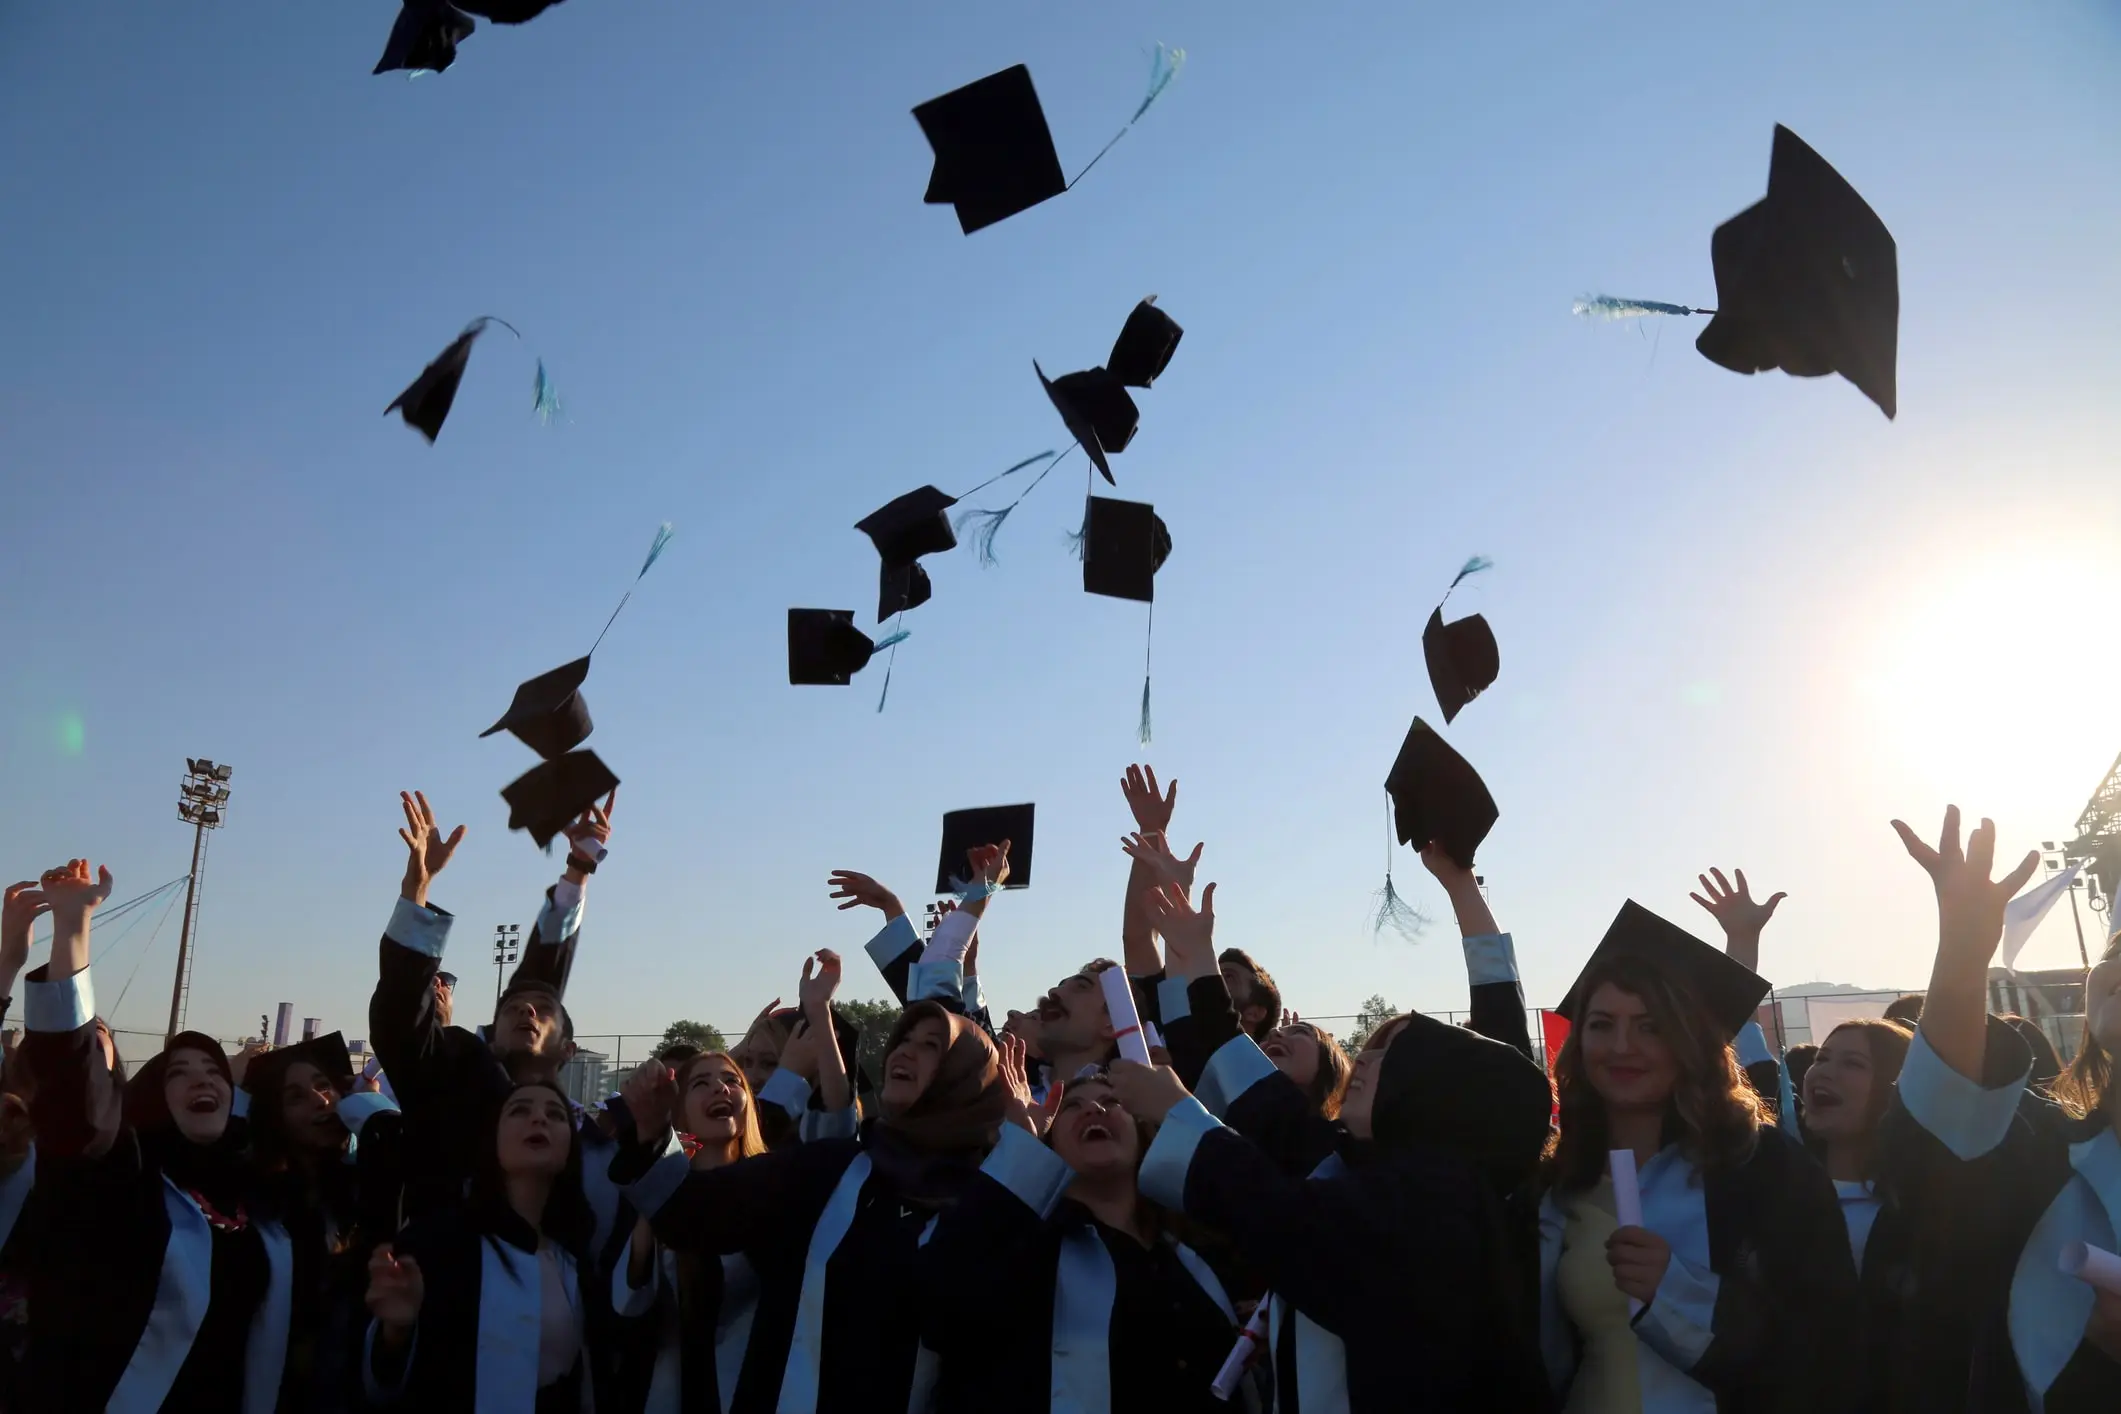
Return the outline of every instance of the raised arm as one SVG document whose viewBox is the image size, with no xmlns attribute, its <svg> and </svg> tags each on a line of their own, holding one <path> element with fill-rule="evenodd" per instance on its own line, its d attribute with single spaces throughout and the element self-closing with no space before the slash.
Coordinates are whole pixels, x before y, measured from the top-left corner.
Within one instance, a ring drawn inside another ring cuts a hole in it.
<svg viewBox="0 0 2121 1414">
<path fill-rule="evenodd" d="M 805 961 L 799 985 L 799 999 L 809 1031 L 817 1040 L 815 1065 L 819 1093 L 826 1113 L 848 1111 L 853 1101 L 852 1087 L 838 1042 L 831 1003 L 842 976 L 842 963 L 838 954 L 826 948 Z"/>
<path fill-rule="evenodd" d="M 923 952 L 923 943 L 897 895 L 870 875 L 850 870 L 833 870 L 828 877 L 829 896 L 841 912 L 860 907 L 874 907 L 883 915 L 884 923 L 865 948 L 900 1005 L 908 1003 L 908 985 L 912 968 Z"/>
<path fill-rule="evenodd" d="M 106 867 L 91 877 L 88 862 L 78 859 L 43 874 L 39 895 L 53 916 L 52 960 L 27 978 L 22 1049 L 36 1086 L 29 1106 L 42 1161 L 101 1157 L 114 1151 L 122 1125 L 122 1090 L 112 1072 L 111 1056 L 94 1022 L 95 1004 L 89 971 L 91 915 L 111 893 L 112 877 Z M 11 892 L 17 911 L 27 906 L 26 895 Z"/>
<path fill-rule="evenodd" d="M 49 909 L 49 902 L 35 881 L 24 881 L 7 887 L 0 909 L 0 1020 L 4 1020 L 12 1008 L 16 984 L 28 960 L 34 919 Z"/>
<path fill-rule="evenodd" d="M 429 904 L 429 890 L 435 876 L 445 868 L 467 833 L 463 824 L 444 836 L 422 791 L 400 796 L 406 823 L 398 832 L 408 852 L 399 898 L 380 945 L 378 982 L 370 1002 L 369 1029 L 371 1043 L 401 1101 L 416 1103 L 432 1086 L 430 1072 L 437 1042 L 444 1028 L 434 1008 L 434 981 L 454 916 Z"/>
<path fill-rule="evenodd" d="M 510 983 L 535 981 L 548 986 L 563 999 L 577 949 L 589 878 L 607 858 L 617 791 L 615 787 L 602 807 L 593 806 L 565 829 L 569 852 L 562 878 L 550 887 Z"/>
<path fill-rule="evenodd" d="M 1990 879 L 1995 860 L 1996 831 L 1993 822 L 1984 818 L 1961 848 L 1959 809 L 1949 806 L 1937 846 L 1926 845 L 1904 822 L 1892 822 L 1910 856 L 1931 876 L 1937 899 L 1939 934 L 1930 986 L 1919 1026 L 1919 1040 L 1962 1079 L 1980 1083 L 1987 1024 L 1987 968 L 2001 938 L 2005 907 L 2038 866 L 2038 851 L 2031 851 L 2001 880 Z"/>
<path fill-rule="evenodd" d="M 1725 935 L 1727 954 L 1752 972 L 1760 973 L 1760 942 L 1766 926 L 1786 894 L 1778 891 L 1763 902 L 1753 900 L 1743 869 L 1735 870 L 1735 888 L 1719 868 L 1697 877 L 1702 891 L 1689 896 L 1714 917 Z M 1782 1128 L 1798 1137 L 1795 1104 L 1786 1068 L 1768 1041 L 1763 1027 L 1754 1019 L 1741 1029 L 1733 1044 L 1751 1086 L 1775 1110 Z"/>
<path fill-rule="evenodd" d="M 1474 872 L 1451 857 L 1438 843 L 1431 841 L 1420 852 L 1423 864 L 1445 889 L 1460 929 L 1469 980 L 1471 1030 L 1510 1046 L 1535 1059 L 1511 935 L 1500 930 Z"/>
<path fill-rule="evenodd" d="M 1123 908 L 1122 939 L 1122 962 L 1130 978 L 1155 978 L 1162 973 L 1164 964 L 1157 951 L 1150 896 L 1163 881 L 1149 865 L 1137 857 L 1130 868 Z M 1178 783 L 1172 779 L 1167 792 L 1161 792 L 1153 767 L 1131 764 L 1121 781 L 1121 789 L 1140 836 L 1166 836 L 1175 807 Z M 1196 847 L 1192 862 L 1198 862 L 1199 851 Z M 1190 870 L 1186 881 L 1190 888 Z"/>
</svg>

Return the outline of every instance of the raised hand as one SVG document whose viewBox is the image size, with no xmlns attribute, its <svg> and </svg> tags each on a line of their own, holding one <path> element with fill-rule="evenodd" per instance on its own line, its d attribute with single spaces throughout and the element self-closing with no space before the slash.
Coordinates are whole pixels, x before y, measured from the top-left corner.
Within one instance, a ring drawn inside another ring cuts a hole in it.
<svg viewBox="0 0 2121 1414">
<path fill-rule="evenodd" d="M 1934 848 L 1920 839 L 1904 822 L 1891 822 L 1910 856 L 1930 874 L 1938 901 L 1940 954 L 1977 955 L 1985 963 L 2000 943 L 2005 907 L 2032 875 L 2038 863 L 2038 852 L 2030 849 L 2016 867 L 1999 881 L 1990 878 L 1994 866 L 1996 829 L 1992 821 L 1985 818 L 1960 847 L 1960 811 L 1952 805 L 1947 808 L 1938 844 Z"/>
<path fill-rule="evenodd" d="M 601 807 L 592 804 L 583 814 L 564 828 L 571 855 L 577 855 L 591 862 L 597 862 L 612 833 L 611 818 L 615 805 L 617 790 L 615 786 Z M 584 849 L 585 844 L 594 841 L 596 849 Z"/>
<path fill-rule="evenodd" d="M 1150 1125 L 1160 1125 L 1171 1109 L 1188 1097 L 1190 1093 L 1172 1068 L 1162 1066 L 1149 1066 L 1119 1058 L 1109 1066 L 1107 1072 L 1114 1095 L 1129 1115 Z"/>
<path fill-rule="evenodd" d="M 466 827 L 460 824 L 445 838 L 437 825 L 435 815 L 423 792 L 401 793 L 401 803 L 407 824 L 397 832 L 409 850 L 400 896 L 420 907 L 426 907 L 428 890 L 434 877 L 446 866 L 466 835 Z"/>
<path fill-rule="evenodd" d="M 42 900 L 53 915 L 55 930 L 82 925 L 96 907 L 110 896 L 114 882 L 107 867 L 100 867 L 92 878 L 88 861 L 74 858 L 65 866 L 46 871 L 40 880 Z"/>
<path fill-rule="evenodd" d="M 811 957 L 805 959 L 799 985 L 799 1004 L 805 1017 L 827 1032 L 831 1030 L 830 1005 L 840 983 L 842 974 L 842 960 L 837 953 L 829 949 L 821 949 Z"/>
<path fill-rule="evenodd" d="M 669 1066 L 657 1059 L 650 1059 L 634 1069 L 622 1087 L 622 1096 L 638 1136 L 644 1140 L 651 1139 L 670 1126 L 675 1103 L 675 1076 Z"/>
<path fill-rule="evenodd" d="M 0 909 L 0 994 L 11 993 L 14 981 L 28 961 L 34 919 L 49 909 L 49 901 L 39 889 L 36 881 L 26 881 L 7 886 Z"/>
<path fill-rule="evenodd" d="M 1205 842 L 1197 843 L 1189 856 L 1180 860 L 1171 850 L 1167 836 L 1158 832 L 1144 832 L 1125 837 L 1121 840 L 1123 852 L 1149 871 L 1152 882 L 1159 886 L 1173 885 L 1189 896 Z"/>
<path fill-rule="evenodd" d="M 1005 840 L 996 845 L 992 844 L 976 846 L 968 850 L 968 862 L 974 880 L 985 884 L 990 891 L 1000 888 L 1010 875 L 1008 857 L 1011 841 Z"/>
<path fill-rule="evenodd" d="M 235 1056 L 230 1059 L 231 1082 L 238 1087 L 242 1085 L 248 1066 L 258 1057 L 271 1051 L 273 1047 L 270 1043 L 261 1039 L 246 1042 Z"/>
<path fill-rule="evenodd" d="M 1025 1063 L 1026 1049 L 1023 1040 L 1005 1031 L 997 1040 L 999 1072 L 1006 1096 L 1005 1121 L 1017 1124 L 1036 1137 L 1040 1137 L 1050 1116 L 1033 1105 Z"/>
<path fill-rule="evenodd" d="M 1165 939 L 1167 968 L 1173 974 L 1193 980 L 1217 974 L 1219 967 L 1213 939 L 1215 918 L 1213 906 L 1216 884 L 1210 883 L 1203 892 L 1199 908 L 1195 909 L 1182 890 L 1168 884 L 1159 888 L 1149 898 L 1151 915 L 1155 928 Z"/>
<path fill-rule="evenodd" d="M 1735 871 L 1735 889 L 1719 868 L 1697 877 L 1703 891 L 1689 896 L 1714 917 L 1726 936 L 1728 954 L 1746 966 L 1757 971 L 1760 935 L 1787 893 L 1777 892 L 1763 902 L 1754 902 L 1743 869 Z"/>
<path fill-rule="evenodd" d="M 400 1334 L 416 1324 L 424 1298 L 424 1280 L 416 1259 L 397 1255 L 392 1244 L 384 1242 L 376 1248 L 368 1263 L 369 1279 L 366 1303 L 371 1315 L 386 1328 L 395 1328 Z"/>
<path fill-rule="evenodd" d="M 866 906 L 877 908 L 885 914 L 887 921 L 903 916 L 905 910 L 895 894 L 867 874 L 846 870 L 833 870 L 828 877 L 828 885 L 831 889 L 830 898 L 848 900 L 837 905 L 840 911 Z"/>
<path fill-rule="evenodd" d="M 1122 791 L 1140 832 L 1144 834 L 1167 832 L 1175 806 L 1177 787 L 1175 779 L 1171 781 L 1168 794 L 1159 795 L 1157 778 L 1152 766 L 1130 765 L 1121 782 Z"/>
</svg>

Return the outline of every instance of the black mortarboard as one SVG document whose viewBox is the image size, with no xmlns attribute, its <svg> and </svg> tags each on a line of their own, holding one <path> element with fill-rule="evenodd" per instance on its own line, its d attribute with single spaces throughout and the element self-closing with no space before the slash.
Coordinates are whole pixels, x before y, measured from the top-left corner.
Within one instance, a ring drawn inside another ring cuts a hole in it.
<svg viewBox="0 0 2121 1414">
<path fill-rule="evenodd" d="M 1142 602 L 1154 601 L 1154 577 L 1171 552 L 1172 542 L 1166 526 L 1150 504 L 1094 496 L 1087 499 L 1083 561 L 1083 583 L 1086 592 Z"/>
<path fill-rule="evenodd" d="M 246 1069 L 241 1088 L 251 1096 L 270 1096 L 280 1083 L 288 1067 L 297 1062 L 307 1061 L 338 1083 L 344 1084 L 353 1078 L 353 1070 L 342 1032 L 335 1031 L 313 1037 L 294 1045 L 275 1048 L 253 1059 Z"/>
<path fill-rule="evenodd" d="M 854 527 L 870 537 L 886 567 L 908 564 L 922 555 L 945 552 L 955 547 L 957 539 L 946 513 L 958 500 L 930 484 L 898 497 L 862 520 Z"/>
<path fill-rule="evenodd" d="M 1654 967 L 1700 1001 L 1729 1040 L 1750 1021 L 1772 985 L 1724 952 L 1630 900 L 1621 909 L 1562 1002 L 1559 1010 L 1574 1024 L 1580 1024 L 1582 1007 L 1588 1000 L 1586 982 L 1606 964 L 1624 957 Z"/>
<path fill-rule="evenodd" d="M 511 808 L 509 829 L 527 829 L 541 849 L 578 817 L 617 787 L 621 782 L 591 750 L 574 750 L 541 763 L 500 792 Z"/>
<path fill-rule="evenodd" d="M 1106 456 L 1125 450 L 1138 426 L 1138 408 L 1118 377 L 1102 367 L 1062 375 L 1060 379 L 1048 379 L 1034 359 L 1034 369 L 1070 434 L 1078 441 L 1108 483 L 1116 485 Z"/>
<path fill-rule="evenodd" d="M 967 881 L 970 870 L 967 852 L 976 847 L 1010 842 L 1008 888 L 1026 887 L 1030 883 L 1035 810 L 1035 804 L 977 808 L 950 812 L 944 816 L 941 851 L 936 887 L 937 894 L 959 893 Z"/>
<path fill-rule="evenodd" d="M 506 714 L 480 735 L 482 739 L 506 729 L 548 761 L 574 748 L 591 734 L 592 724 L 586 704 L 579 691 L 590 668 L 590 658 L 586 656 L 520 684 Z"/>
<path fill-rule="evenodd" d="M 564 0 L 459 0 L 462 8 L 500 24 L 522 24 L 536 18 L 553 5 Z"/>
<path fill-rule="evenodd" d="M 1493 633 L 1483 616 L 1477 614 L 1446 624 L 1439 606 L 1432 614 L 1423 634 L 1423 645 L 1428 673 L 1446 724 L 1452 722 L 1461 709 L 1494 682 L 1499 672 L 1499 649 Z"/>
<path fill-rule="evenodd" d="M 1415 718 L 1385 783 L 1394 805 L 1394 814 L 1399 842 L 1421 849 L 1434 840 L 1462 867 L 1471 869 L 1476 851 L 1499 817 L 1499 810 L 1474 768 L 1421 719 Z"/>
<path fill-rule="evenodd" d="M 855 626 L 853 610 L 793 609 L 788 610 L 789 681 L 793 685 L 845 685 L 866 666 L 880 645 Z"/>
<path fill-rule="evenodd" d="M 912 112 L 934 150 L 935 160 L 924 202 L 954 205 L 963 233 L 970 234 L 1065 192 L 1067 185 L 1052 138 L 1027 67 L 1018 64 L 917 106 Z"/>
<path fill-rule="evenodd" d="M 456 7 L 438 0 L 404 0 L 383 54 L 371 73 L 378 75 L 397 69 L 444 72 L 454 63 L 456 46 L 476 30 L 476 22 Z"/>
<path fill-rule="evenodd" d="M 1140 302 L 1130 314 L 1112 349 L 1106 367 L 1124 386 L 1148 388 L 1167 366 L 1184 332 L 1171 317 L 1156 306 L 1152 296 Z"/>
<path fill-rule="evenodd" d="M 1778 368 L 1799 378 L 1841 373 L 1892 419 L 1896 410 L 1896 360 L 1899 302 L 1896 243 L 1876 213 L 1836 170 L 1786 127 L 1776 125 L 1766 198 L 1716 228 L 1711 250 L 1719 308 L 1697 340 L 1697 350 L 1716 364 L 1746 374 Z"/>
<path fill-rule="evenodd" d="M 431 444 L 435 441 L 449 413 L 465 372 L 473 343 L 484 330 L 485 321 L 480 319 L 464 330 L 445 350 L 426 366 L 416 380 L 386 408 L 386 415 L 397 410 L 406 423 L 420 431 Z"/>
<path fill-rule="evenodd" d="M 895 614 L 918 607 L 932 598 L 932 583 L 924 567 L 915 561 L 896 566 L 886 563 L 881 567 L 879 602 L 877 621 L 880 625 Z"/>
</svg>

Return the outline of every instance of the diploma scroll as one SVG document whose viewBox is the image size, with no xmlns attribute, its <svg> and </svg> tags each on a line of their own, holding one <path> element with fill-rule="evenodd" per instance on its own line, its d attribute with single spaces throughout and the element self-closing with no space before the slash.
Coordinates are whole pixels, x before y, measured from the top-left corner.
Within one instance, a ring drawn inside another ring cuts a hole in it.
<svg viewBox="0 0 2121 1414">
<path fill-rule="evenodd" d="M 2063 1274 L 2079 1279 L 2099 1290 L 2110 1294 L 2121 1295 L 2121 1256 L 2078 1240 L 2064 1246 L 2057 1262 Z"/>
<path fill-rule="evenodd" d="M 1211 1391 L 1217 1399 L 1227 1401 L 1233 1396 L 1239 1380 L 1255 1352 L 1265 1340 L 1271 1297 L 1263 1294 L 1250 1319 L 1242 1330 L 1212 1384 Z"/>
<path fill-rule="evenodd" d="M 1618 1225 L 1622 1227 L 1643 1227 L 1643 1219 L 1638 1171 L 1634 1152 L 1630 1149 L 1609 1151 L 1609 1161 Z M 1629 1305 L 1631 1317 L 1641 1310 L 1642 1302 L 1630 1296 Z"/>
<path fill-rule="evenodd" d="M 1152 1063 L 1128 976 L 1122 967 L 1110 967 L 1098 974 L 1120 1055 L 1125 1059 L 1146 1065 Z"/>
</svg>

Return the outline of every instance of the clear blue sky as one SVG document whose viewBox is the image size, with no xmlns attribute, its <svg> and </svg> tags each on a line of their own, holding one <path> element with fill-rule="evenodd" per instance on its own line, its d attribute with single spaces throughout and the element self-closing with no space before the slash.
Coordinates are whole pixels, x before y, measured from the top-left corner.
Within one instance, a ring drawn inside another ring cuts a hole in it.
<svg viewBox="0 0 2121 1414">
<path fill-rule="evenodd" d="M 1157 588 L 1154 764 L 1181 779 L 1180 842 L 1206 838 L 1227 941 L 1254 949 L 1305 1013 L 1349 1013 L 1371 991 L 1437 1010 L 1463 1004 L 1464 973 L 1447 916 L 1411 947 L 1365 926 L 1384 863 L 1382 779 L 1411 716 L 1434 713 L 1417 640 L 1428 609 L 1468 553 L 1498 564 L 1453 601 L 1496 625 L 1502 678 L 1447 734 L 1484 771 L 1504 814 L 1480 859 L 1536 1000 L 1555 1000 L 1624 897 L 1707 929 L 1685 891 L 1713 863 L 1791 893 L 1764 957 L 1776 982 L 1918 983 L 1928 969 L 1929 895 L 1885 825 L 1897 813 L 1931 828 L 1947 799 L 2000 818 L 2008 846 L 2062 834 L 2121 745 L 2113 606 L 2121 592 L 2121 21 L 2102 3 L 1524 6 L 571 1 L 524 29 L 481 28 L 447 76 L 370 78 L 392 2 L 0 7 L 0 468 L 6 483 L 0 872 L 18 878 L 74 853 L 111 863 L 123 898 L 185 871 L 189 839 L 173 808 L 187 754 L 235 763 L 233 811 L 211 845 L 192 1022 L 234 1036 L 280 998 L 358 1035 L 401 862 L 395 791 L 418 786 L 472 835 L 435 897 L 461 917 L 454 960 L 478 999 L 494 923 L 527 922 L 555 864 L 507 829 L 498 790 L 533 761 L 512 738 L 477 739 L 520 681 L 584 650 L 663 519 L 679 528 L 588 681 L 597 749 L 627 782 L 570 1002 L 584 1032 L 657 1030 L 679 1015 L 739 1026 L 821 944 L 856 950 L 867 928 L 824 900 L 829 868 L 864 868 L 920 899 L 947 808 L 1036 799 L 1037 882 L 995 909 L 983 956 L 992 992 L 1017 1003 L 1116 941 L 1144 615 L 1084 593 L 1061 537 L 1080 517 L 1078 458 L 1015 515 L 992 570 L 961 551 L 939 561 L 881 716 L 876 669 L 845 691 L 785 685 L 784 610 L 873 605 L 876 560 L 853 521 L 923 481 L 958 490 L 1063 437 L 1031 374 L 1094 362 L 1137 297 L 1155 291 L 1188 332 L 1117 469 L 1120 495 L 1154 500 L 1177 541 Z M 1898 237 L 1903 305 L 1897 425 L 1842 382 L 1735 377 L 1692 353 L 1694 327 L 1586 326 L 1568 308 L 1586 290 L 1712 304 L 1709 231 L 1762 193 L 1775 122 L 1790 124 L 1857 185 Z M 1080 190 L 971 238 L 920 199 L 930 164 L 911 106 L 1008 63 L 1029 63 L 1071 172 L 1134 110 L 1158 39 L 1189 51 L 1183 78 Z M 501 336 L 483 344 L 436 448 L 381 409 L 467 319 L 508 317 L 548 359 L 570 415 L 550 430 L 529 417 L 530 351 Z M 170 919 L 119 1022 L 159 1027 L 175 948 Z M 2033 942 L 2028 966 L 2075 959 L 2065 912 Z M 1442 896 L 1401 850 L 1399 884 L 1440 916 Z M 152 925 L 105 967 L 108 1006 Z M 883 990 L 856 956 L 847 992 Z"/>
</svg>

